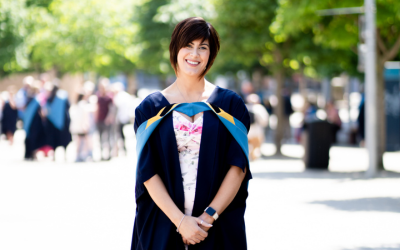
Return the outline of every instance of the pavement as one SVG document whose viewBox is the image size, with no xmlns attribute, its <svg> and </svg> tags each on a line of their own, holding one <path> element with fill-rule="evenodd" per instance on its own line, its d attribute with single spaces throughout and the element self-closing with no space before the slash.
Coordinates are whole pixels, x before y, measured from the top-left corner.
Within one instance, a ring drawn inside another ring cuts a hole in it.
<svg viewBox="0 0 400 250">
<path fill-rule="evenodd" d="M 400 249 L 400 153 L 385 153 L 384 160 L 387 171 L 380 172 L 375 178 L 366 178 L 364 173 L 368 164 L 366 149 L 351 147 L 332 147 L 330 153 L 331 157 L 329 171 L 317 171 L 305 170 L 301 158 L 303 151 L 300 145 L 284 145 L 282 149 L 284 156 L 278 157 L 273 156 L 274 149 L 273 145 L 265 143 L 262 148 L 263 157 L 251 163 L 253 177 L 249 186 L 249 195 L 245 218 L 249 250 L 370 250 L 374 249 L 387 250 Z M 56 150 L 56 161 L 45 160 L 38 162 L 23 162 L 23 131 L 17 131 L 15 143 L 11 148 L 6 141 L 0 141 L 0 250 L 129 250 L 134 218 L 135 142 L 133 132 L 130 128 L 126 128 L 128 155 L 105 162 L 74 163 L 75 145 L 71 143 L 66 153 L 61 150 Z M 100 157 L 98 149 L 95 153 L 95 159 Z"/>
</svg>

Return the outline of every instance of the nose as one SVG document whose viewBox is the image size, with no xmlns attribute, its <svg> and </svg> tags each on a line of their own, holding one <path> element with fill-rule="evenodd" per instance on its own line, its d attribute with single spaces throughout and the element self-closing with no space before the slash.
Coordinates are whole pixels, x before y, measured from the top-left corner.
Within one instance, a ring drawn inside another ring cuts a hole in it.
<svg viewBox="0 0 400 250">
<path fill-rule="evenodd" d="M 194 48 L 193 48 L 190 54 L 194 56 L 198 56 L 199 55 L 198 50 L 198 48 L 196 47 Z"/>
</svg>

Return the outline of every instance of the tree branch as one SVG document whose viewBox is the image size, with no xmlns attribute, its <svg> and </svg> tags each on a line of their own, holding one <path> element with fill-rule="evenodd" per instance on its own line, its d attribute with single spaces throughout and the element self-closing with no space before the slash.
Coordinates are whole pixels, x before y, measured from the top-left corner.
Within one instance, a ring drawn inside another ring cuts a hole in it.
<svg viewBox="0 0 400 250">
<path fill-rule="evenodd" d="M 388 51 L 383 40 L 381 36 L 380 31 L 378 28 L 376 32 L 377 38 L 377 43 L 379 48 L 382 53 L 382 55 L 385 55 Z"/>
<path fill-rule="evenodd" d="M 395 58 L 398 53 L 400 49 L 400 35 L 399 35 L 395 43 L 391 49 L 383 56 L 383 58 L 385 62 L 391 60 Z"/>
</svg>

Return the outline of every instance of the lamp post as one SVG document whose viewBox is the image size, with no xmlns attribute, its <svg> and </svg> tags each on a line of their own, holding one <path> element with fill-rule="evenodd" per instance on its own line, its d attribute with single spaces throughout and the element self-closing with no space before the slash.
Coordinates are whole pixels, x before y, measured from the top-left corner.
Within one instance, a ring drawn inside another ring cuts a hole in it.
<svg viewBox="0 0 400 250">
<path fill-rule="evenodd" d="M 321 10 L 317 11 L 317 14 L 321 16 L 343 15 L 356 14 L 361 14 L 365 13 L 365 41 L 366 45 L 365 60 L 365 116 L 366 136 L 365 140 L 369 158 L 369 165 L 366 174 L 367 177 L 371 177 L 375 176 L 378 169 L 378 123 L 377 119 L 378 105 L 377 94 L 376 53 L 376 13 L 375 0 L 364 0 L 364 6 L 362 7 L 341 8 Z"/>
<path fill-rule="evenodd" d="M 376 174 L 378 167 L 378 146 L 377 115 L 377 85 L 376 62 L 376 13 L 375 0 L 365 0 L 365 14 L 366 28 L 365 32 L 366 48 L 367 48 L 365 60 L 365 100 L 366 136 L 366 145 L 369 157 L 369 165 L 365 175 L 368 177 L 372 177 Z"/>
</svg>

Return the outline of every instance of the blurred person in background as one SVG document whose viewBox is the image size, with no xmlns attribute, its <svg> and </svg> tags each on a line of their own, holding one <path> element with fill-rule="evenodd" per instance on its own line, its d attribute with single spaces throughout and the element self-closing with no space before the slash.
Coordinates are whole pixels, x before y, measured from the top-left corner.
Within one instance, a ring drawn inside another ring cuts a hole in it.
<svg viewBox="0 0 400 250">
<path fill-rule="evenodd" d="M 69 130 L 70 126 L 70 119 L 69 110 L 70 106 L 68 98 L 68 94 L 66 91 L 59 88 L 59 84 L 60 80 L 56 78 L 51 83 L 50 81 L 46 82 L 44 86 L 46 98 L 46 102 L 43 106 L 44 114 L 47 120 L 45 124 L 46 128 L 47 140 L 48 145 L 55 150 L 59 147 L 63 147 L 65 152 L 67 146 L 72 140 L 71 134 Z"/>
<path fill-rule="evenodd" d="M 21 89 L 19 89 L 15 97 L 16 108 L 17 107 L 19 111 L 19 116 L 22 120 L 23 116 L 23 111 L 31 97 L 31 94 L 30 94 L 32 86 L 35 80 L 32 76 L 26 76 L 23 80 L 23 85 Z"/>
<path fill-rule="evenodd" d="M 77 103 L 71 105 L 70 112 L 71 121 L 70 126 L 70 131 L 74 137 L 75 142 L 76 140 L 77 150 L 77 155 L 76 162 L 81 162 L 85 161 L 89 155 L 89 140 L 88 135 L 90 127 L 90 116 L 89 112 L 88 101 L 84 98 L 85 96 L 83 91 L 78 94 Z"/>
<path fill-rule="evenodd" d="M 332 125 L 332 143 L 336 143 L 337 141 L 337 134 L 338 132 L 341 128 L 342 124 L 338 111 L 334 105 L 331 101 L 326 104 L 326 107 L 327 121 L 331 123 Z"/>
<path fill-rule="evenodd" d="M 265 139 L 265 132 L 264 134 L 265 129 L 268 125 L 269 115 L 265 107 L 261 104 L 260 97 L 256 94 L 249 94 L 246 99 L 246 106 L 248 110 L 250 117 L 250 129 L 248 133 L 249 151 L 249 155 L 251 160 L 255 160 L 261 156 L 261 152 L 260 150 L 261 146 Z"/>
<path fill-rule="evenodd" d="M 0 111 L 2 110 L 4 106 L 4 102 L 2 96 L 2 92 L 0 95 Z M 3 115 L 1 111 L 0 114 L 0 131 L 1 131 L 1 127 L 2 115 Z M 1 138 L 1 132 L 0 133 L 0 140 Z"/>
<path fill-rule="evenodd" d="M 303 111 L 304 117 L 304 123 L 309 121 L 313 121 L 313 120 L 317 119 L 316 113 L 317 113 L 318 108 L 315 102 L 310 100 L 305 103 Z"/>
<path fill-rule="evenodd" d="M 111 132 L 112 126 L 112 112 L 109 111 L 113 108 L 113 102 L 112 97 L 108 91 L 109 83 L 109 79 L 105 78 L 102 78 L 99 83 L 98 87 L 97 98 L 96 123 L 96 127 L 99 134 L 101 153 L 101 160 L 110 160 L 113 148 L 112 147 L 112 130 Z M 106 144 L 105 148 L 108 150 L 108 154 L 105 158 L 104 153 L 104 140 Z"/>
<path fill-rule="evenodd" d="M 94 83 L 90 81 L 86 81 L 83 85 L 84 98 L 87 102 L 86 106 L 87 108 L 89 122 L 89 126 L 87 136 L 87 142 L 86 146 L 88 151 L 87 158 L 89 158 L 93 159 L 93 136 L 96 131 L 96 119 L 97 101 L 97 97 L 94 93 L 95 85 Z"/>
<path fill-rule="evenodd" d="M 365 143 L 365 96 L 366 95 L 362 94 L 362 98 L 359 107 L 359 114 L 357 120 L 358 125 L 357 129 L 357 133 L 360 141 L 360 146 L 363 147 L 364 147 Z"/>
<path fill-rule="evenodd" d="M 14 134 L 16 130 L 16 125 L 18 117 L 18 111 L 16 105 L 15 99 L 16 87 L 12 85 L 8 87 L 8 91 L 7 92 L 8 96 L 2 108 L 1 130 L 1 134 L 5 134 L 8 141 L 9 141 L 10 145 L 13 145 L 13 142 Z"/>
<path fill-rule="evenodd" d="M 23 118 L 23 127 L 25 131 L 25 160 L 32 160 L 36 159 L 36 153 L 38 149 L 46 145 L 46 136 L 41 108 L 41 102 L 44 103 L 39 94 L 39 87 L 41 87 L 41 83 L 37 81 L 34 81 L 30 89 L 29 88 L 27 103 L 24 111 Z"/>
<path fill-rule="evenodd" d="M 305 100 L 302 110 L 303 115 L 302 126 L 295 131 L 295 138 L 298 143 L 301 143 L 302 141 L 302 136 L 304 129 L 304 127 L 307 122 L 311 122 L 317 119 L 317 117 L 316 115 L 318 107 L 316 105 L 311 99 L 306 99 L 308 100 Z"/>
<path fill-rule="evenodd" d="M 291 102 L 291 95 L 290 91 L 286 88 L 284 89 L 283 90 L 283 95 L 282 99 L 284 103 L 283 108 L 284 106 L 284 114 L 282 118 L 282 123 L 281 123 L 284 128 L 283 131 L 284 131 L 283 136 L 283 140 L 285 140 L 288 142 L 291 140 L 292 136 L 290 121 L 290 115 L 293 114 L 294 111 Z"/>
<path fill-rule="evenodd" d="M 242 81 L 240 95 L 244 101 L 245 99 L 246 101 L 247 96 L 253 93 L 254 93 L 254 88 L 252 82 L 251 82 L 247 80 L 243 82 Z"/>
<path fill-rule="evenodd" d="M 116 141 L 115 145 L 118 146 L 117 140 L 122 139 L 122 147 L 126 156 L 126 152 L 127 154 L 125 143 L 125 136 L 123 130 L 124 126 L 130 123 L 132 116 L 132 109 L 134 109 L 133 104 L 133 97 L 124 90 L 124 86 L 121 82 L 117 82 L 113 84 L 114 93 L 113 102 L 116 108 L 116 118 L 117 132 Z M 117 150 L 118 152 L 118 147 Z"/>
<path fill-rule="evenodd" d="M 272 115 L 273 113 L 273 108 L 269 100 L 269 98 L 264 98 L 263 103 L 263 104 L 269 115 Z"/>
</svg>

